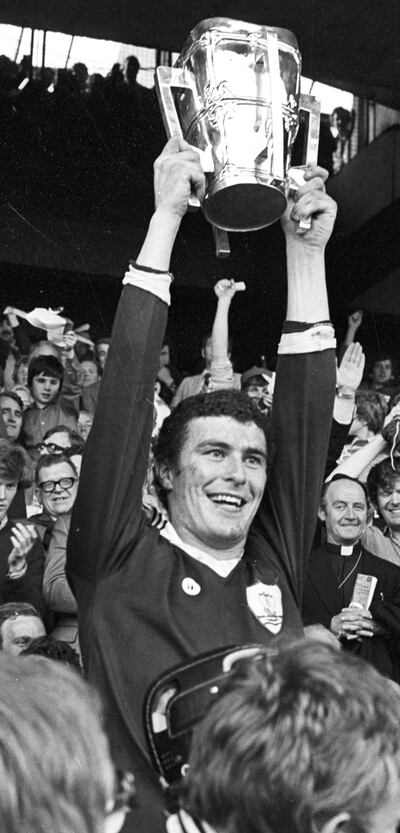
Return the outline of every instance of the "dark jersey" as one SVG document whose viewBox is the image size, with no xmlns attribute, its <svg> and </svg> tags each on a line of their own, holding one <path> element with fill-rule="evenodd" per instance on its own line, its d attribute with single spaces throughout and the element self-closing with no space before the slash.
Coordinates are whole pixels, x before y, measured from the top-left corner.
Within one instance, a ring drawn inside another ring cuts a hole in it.
<svg viewBox="0 0 400 833">
<path fill-rule="evenodd" d="M 253 642 L 267 644 L 279 634 L 288 638 L 303 632 L 299 607 L 307 553 L 311 546 L 326 456 L 333 404 L 335 370 L 333 350 L 279 358 L 271 431 L 275 443 L 273 467 L 259 513 L 248 538 L 244 556 L 225 579 L 163 537 L 157 529 L 149 527 L 141 510 L 142 484 L 145 479 L 153 420 L 153 390 L 166 323 L 167 305 L 148 292 L 129 286 L 124 290 L 117 314 L 95 418 L 85 452 L 78 497 L 73 511 L 68 549 L 67 571 L 77 599 L 82 653 L 90 680 L 99 688 L 104 700 L 111 747 L 118 766 L 133 770 L 136 779 L 138 808 L 127 823 L 138 833 L 157 833 L 163 829 L 162 796 L 151 766 L 142 723 L 144 695 L 155 678 L 168 668 L 198 654 L 221 646 Z"/>
</svg>

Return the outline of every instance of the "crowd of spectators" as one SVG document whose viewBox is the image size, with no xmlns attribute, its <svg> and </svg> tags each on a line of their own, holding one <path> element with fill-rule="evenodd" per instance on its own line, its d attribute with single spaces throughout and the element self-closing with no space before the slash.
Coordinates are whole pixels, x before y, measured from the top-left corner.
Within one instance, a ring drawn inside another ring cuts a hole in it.
<svg viewBox="0 0 400 833">
<path fill-rule="evenodd" d="M 53 213 L 78 213 L 100 219 L 114 219 L 132 212 L 135 196 L 135 186 L 142 188 L 144 198 L 151 182 L 152 163 L 161 150 L 165 134 L 154 87 L 148 88 L 138 83 L 139 61 L 135 55 L 128 56 L 123 65 L 116 63 L 105 77 L 98 72 L 90 74 L 84 62 L 75 63 L 70 69 L 32 68 L 28 55 L 18 64 L 3 55 L 0 59 L 0 113 L 2 125 L 2 140 L 0 148 L 0 160 L 4 165 L 4 185 L 12 191 L 12 182 L 18 182 L 18 190 L 28 204 L 40 207 L 46 193 L 46 203 Z M 338 169 L 335 159 L 339 140 L 332 135 L 331 126 L 337 127 L 336 110 L 331 117 L 325 113 L 321 121 L 319 162 L 331 173 Z M 303 129 L 301 124 L 298 147 L 301 156 Z"/>
<path fill-rule="evenodd" d="M 195 151 L 175 137 L 155 163 L 156 207 L 143 248 L 128 270 L 112 334 L 93 341 L 68 321 L 63 332 L 36 341 L 8 298 L 0 329 L 0 650 L 12 669 L 22 668 L 11 655 L 22 655 L 67 695 L 69 673 L 86 674 L 103 696 L 112 755 L 119 769 L 133 769 L 139 806 L 125 830 L 159 833 L 164 825 L 163 794 L 146 743 L 143 710 L 151 684 L 171 668 L 227 646 L 254 643 L 261 650 L 252 664 L 240 669 L 196 737 L 187 778 L 169 819 L 169 831 L 264 832 L 264 813 L 270 830 L 309 833 L 299 821 L 305 811 L 313 829 L 335 832 L 328 819 L 360 819 L 376 810 L 377 793 L 368 809 L 359 809 L 371 795 L 352 787 L 341 805 L 334 789 L 324 795 L 317 778 L 309 795 L 290 789 L 289 771 L 301 761 L 307 737 L 310 756 L 322 754 L 319 742 L 328 727 L 332 745 L 340 714 L 345 767 L 355 753 L 343 741 L 350 729 L 358 732 L 360 756 L 376 735 L 399 771 L 398 739 L 393 728 L 400 678 L 400 411 L 394 358 L 379 355 L 367 369 L 358 334 L 363 314 L 352 313 L 335 370 L 334 339 L 327 306 L 322 255 L 334 223 L 335 205 L 324 191 L 324 174 L 317 168 L 307 172 L 306 182 L 283 221 L 288 257 L 288 316 L 274 365 L 234 371 L 229 326 L 230 305 L 238 304 L 246 283 L 222 279 L 215 284 L 216 308 L 211 334 L 205 334 L 201 350 L 204 368 L 194 376 L 183 378 L 175 350 L 165 334 L 171 252 L 192 186 L 201 197 L 204 178 Z M 72 99 L 85 100 L 86 113 L 97 97 L 110 108 L 130 98 L 139 124 L 144 123 L 153 98 L 136 87 L 137 62 L 129 61 L 127 81 L 115 67 L 108 78 L 88 84 L 84 67 L 76 65 L 71 76 L 59 78 L 51 100 L 66 120 Z M 92 730 L 104 768 L 90 823 L 74 830 L 101 830 L 109 804 L 114 811 L 108 752 L 99 725 L 95 701 Z M 146 728 L 151 740 L 162 734 L 166 761 L 170 755 L 166 709 L 174 691 L 169 679 Z M 173 718 L 190 724 L 199 701 L 182 700 Z M 296 234 L 295 221 L 313 215 L 309 237 Z M 369 686 L 354 694 L 353 712 L 350 687 L 363 672 Z M 281 755 L 287 766 L 266 763 L 267 740 L 272 746 L 272 762 Z M 302 636 L 304 627 L 311 649 L 304 640 L 280 652 L 278 647 Z M 57 661 L 73 668 L 66 675 L 48 670 Z M 72 700 L 84 698 L 81 683 L 71 683 Z M 374 707 L 386 715 L 378 730 L 373 722 Z M 266 772 L 271 781 L 268 801 L 260 785 Z M 9 87 L 2 103 L 8 108 L 16 88 Z M 296 798 L 289 824 L 285 801 Z M 280 698 L 290 712 L 290 719 L 282 719 Z M 250 761 L 253 749 L 259 749 L 255 765 Z M 373 769 L 374 786 L 382 775 Z M 257 738 L 259 720 L 266 730 Z M 361 806 L 349 805 L 356 794 Z"/>
<path fill-rule="evenodd" d="M 0 56 L 0 111 L 3 128 L 0 156 L 3 167 L 4 186 L 9 190 L 16 177 L 19 192 L 25 197 L 26 204 L 40 207 L 45 193 L 49 208 L 57 215 L 61 212 L 101 218 L 119 218 L 132 208 L 134 185 L 140 183 L 145 192 L 151 184 L 152 161 L 161 150 L 165 135 L 154 88 L 147 88 L 137 82 L 139 63 L 134 55 L 127 57 L 123 67 L 116 63 L 105 78 L 99 72 L 90 75 L 84 63 L 77 63 L 70 69 L 32 69 L 27 61 L 17 64 L 4 56 Z"/>
</svg>

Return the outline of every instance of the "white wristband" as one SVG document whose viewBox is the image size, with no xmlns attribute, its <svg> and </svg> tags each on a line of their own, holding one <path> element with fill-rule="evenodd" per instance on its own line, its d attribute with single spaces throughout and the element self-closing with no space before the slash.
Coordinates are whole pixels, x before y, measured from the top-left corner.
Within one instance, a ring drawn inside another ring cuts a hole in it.
<svg viewBox="0 0 400 833">
<path fill-rule="evenodd" d="M 169 306 L 171 302 L 170 291 L 171 277 L 169 273 L 159 274 L 141 271 L 136 269 L 130 265 L 129 269 L 126 273 L 122 282 L 124 286 L 128 284 L 138 287 L 155 295 L 161 300 Z"/>
</svg>

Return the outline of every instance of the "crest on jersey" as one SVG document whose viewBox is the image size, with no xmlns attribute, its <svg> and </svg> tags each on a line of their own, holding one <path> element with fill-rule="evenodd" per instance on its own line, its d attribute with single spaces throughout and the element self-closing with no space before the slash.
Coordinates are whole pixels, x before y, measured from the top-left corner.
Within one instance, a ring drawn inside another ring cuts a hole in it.
<svg viewBox="0 0 400 833">
<path fill-rule="evenodd" d="M 274 635 L 278 634 L 281 630 L 283 617 L 282 594 L 278 584 L 268 585 L 261 582 L 258 582 L 248 587 L 246 593 L 248 606 L 260 623 Z"/>
</svg>

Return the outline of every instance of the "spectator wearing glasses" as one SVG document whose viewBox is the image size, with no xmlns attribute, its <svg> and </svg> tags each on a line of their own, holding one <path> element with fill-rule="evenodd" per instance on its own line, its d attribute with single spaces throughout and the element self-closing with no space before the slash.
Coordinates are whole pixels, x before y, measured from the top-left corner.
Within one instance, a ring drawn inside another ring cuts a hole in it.
<svg viewBox="0 0 400 833">
<path fill-rule="evenodd" d="M 52 453 L 39 459 L 36 474 L 36 480 L 42 496 L 42 501 L 53 521 L 47 536 L 48 542 L 46 552 L 43 585 L 43 596 L 48 607 L 54 615 L 53 636 L 68 643 L 79 652 L 78 633 L 75 599 L 68 584 L 65 573 L 66 547 L 71 517 L 71 513 L 78 489 L 78 474 L 74 464 L 67 454 Z"/>
<path fill-rule="evenodd" d="M 43 507 L 42 512 L 34 517 L 35 522 L 38 526 L 45 551 L 47 551 L 55 521 L 59 516 L 70 512 L 75 498 L 76 488 L 74 481 L 77 477 L 76 467 L 69 457 L 66 448 L 61 452 L 55 452 L 42 455 L 38 461 L 35 476 L 36 486 L 40 503 Z M 55 480 L 60 481 L 63 487 L 67 484 L 67 488 L 61 488 L 60 482 L 54 485 Z M 50 478 L 48 475 L 50 470 Z"/>
<path fill-rule="evenodd" d="M 73 449 L 75 453 L 79 453 L 83 450 L 84 444 L 79 433 L 65 425 L 61 424 L 46 432 L 41 442 L 37 444 L 36 449 L 40 457 L 43 454 L 62 454 Z"/>
</svg>

